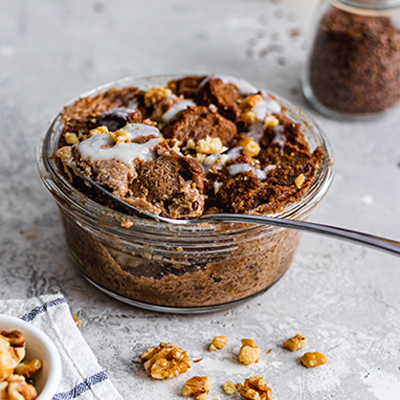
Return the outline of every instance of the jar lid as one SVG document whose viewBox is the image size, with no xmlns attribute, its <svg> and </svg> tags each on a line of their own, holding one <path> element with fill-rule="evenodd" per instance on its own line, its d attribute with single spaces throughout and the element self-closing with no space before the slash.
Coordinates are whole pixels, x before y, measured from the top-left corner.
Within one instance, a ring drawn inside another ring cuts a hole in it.
<svg viewBox="0 0 400 400">
<path fill-rule="evenodd" d="M 400 6 L 400 0 L 338 0 L 338 2 L 347 5 L 360 8 L 375 10 L 384 10 L 394 8 Z"/>
</svg>

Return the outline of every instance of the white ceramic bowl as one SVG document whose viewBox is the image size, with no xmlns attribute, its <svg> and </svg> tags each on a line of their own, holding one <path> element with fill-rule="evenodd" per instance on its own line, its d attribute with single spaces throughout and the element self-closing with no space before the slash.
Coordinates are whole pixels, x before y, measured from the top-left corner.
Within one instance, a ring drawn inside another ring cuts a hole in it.
<svg viewBox="0 0 400 400">
<path fill-rule="evenodd" d="M 0 314 L 0 331 L 7 330 L 18 330 L 24 334 L 26 341 L 26 360 L 37 359 L 42 360 L 42 366 L 41 370 L 34 374 L 33 377 L 38 394 L 37 400 L 51 400 L 56 392 L 58 388 L 61 376 L 61 362 L 59 354 L 55 346 L 49 337 L 44 332 L 32 325 L 21 320 L 22 319 Z"/>
</svg>

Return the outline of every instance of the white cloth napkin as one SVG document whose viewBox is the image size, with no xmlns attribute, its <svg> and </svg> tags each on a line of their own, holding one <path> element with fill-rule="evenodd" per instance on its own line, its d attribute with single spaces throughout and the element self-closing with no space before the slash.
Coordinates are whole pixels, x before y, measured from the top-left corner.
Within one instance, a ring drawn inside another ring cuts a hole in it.
<svg viewBox="0 0 400 400">
<path fill-rule="evenodd" d="M 121 396 L 111 382 L 88 345 L 79 331 L 71 315 L 70 309 L 64 296 L 60 294 L 54 295 L 45 295 L 25 300 L 0 300 L 0 313 L 17 317 L 41 329 L 52 339 L 60 354 L 62 365 L 62 376 L 59 388 L 52 400 L 68 400 L 72 399 L 85 400 L 122 400 Z"/>
</svg>

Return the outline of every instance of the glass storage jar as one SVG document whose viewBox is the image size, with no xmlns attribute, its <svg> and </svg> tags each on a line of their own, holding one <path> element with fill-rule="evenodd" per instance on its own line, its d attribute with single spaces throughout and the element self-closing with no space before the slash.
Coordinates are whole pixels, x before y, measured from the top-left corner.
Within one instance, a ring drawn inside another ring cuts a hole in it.
<svg viewBox="0 0 400 400">
<path fill-rule="evenodd" d="M 322 0 L 313 23 L 308 60 L 303 76 L 303 93 L 314 108 L 328 117 L 344 120 L 365 120 L 377 118 L 397 108 L 400 98 L 400 0 Z"/>
<path fill-rule="evenodd" d="M 54 159 L 63 126 L 59 114 L 51 124 L 43 139 L 38 164 L 41 177 L 59 207 L 68 249 L 73 259 L 85 278 L 98 288 L 113 297 L 139 307 L 160 311 L 183 313 L 205 312 L 228 307 L 264 292 L 280 279 L 290 266 L 301 236 L 300 232 L 288 229 L 247 224 L 193 222 L 189 225 L 175 225 L 136 217 L 111 209 L 92 200 L 70 184 L 58 169 Z M 309 117 L 288 101 L 276 96 L 277 101 L 287 109 L 287 116 L 300 124 L 311 150 L 321 146 L 326 155 L 322 160 L 313 183 L 302 199 L 289 205 L 275 216 L 279 217 L 304 220 L 327 192 L 333 177 L 332 150 L 322 131 Z M 93 96 L 112 87 L 125 87 L 134 86 L 143 89 L 165 85 L 169 81 L 180 76 L 166 76 L 137 79 L 126 79 L 102 86 L 79 97 Z"/>
</svg>

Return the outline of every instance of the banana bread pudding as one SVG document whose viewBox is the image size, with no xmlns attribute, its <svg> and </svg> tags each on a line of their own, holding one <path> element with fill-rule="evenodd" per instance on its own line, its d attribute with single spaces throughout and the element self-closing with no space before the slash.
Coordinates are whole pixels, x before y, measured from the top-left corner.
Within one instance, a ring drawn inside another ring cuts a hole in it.
<svg viewBox="0 0 400 400">
<path fill-rule="evenodd" d="M 312 183 L 316 168 L 324 154 L 320 147 L 311 152 L 299 125 L 288 118 L 283 107 L 270 94 L 232 76 L 206 76 L 188 76 L 168 82 L 166 87 L 154 88 L 144 91 L 134 87 L 119 89 L 114 88 L 93 97 L 82 98 L 64 110 L 62 117 L 64 128 L 56 155 L 66 176 L 79 186 L 79 178 L 75 175 L 78 168 L 125 202 L 150 213 L 172 218 L 194 218 L 204 214 L 217 212 L 262 214 L 278 210 L 288 203 L 300 199 Z M 88 188 L 78 186 L 90 196 L 95 196 Z M 101 202 L 102 198 L 96 194 L 96 200 Z"/>
</svg>

